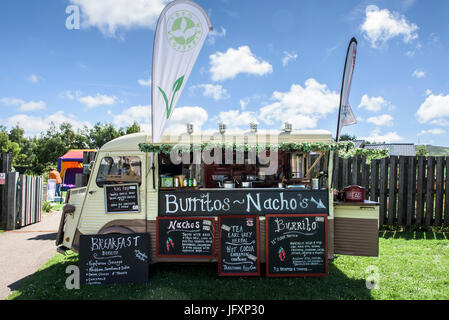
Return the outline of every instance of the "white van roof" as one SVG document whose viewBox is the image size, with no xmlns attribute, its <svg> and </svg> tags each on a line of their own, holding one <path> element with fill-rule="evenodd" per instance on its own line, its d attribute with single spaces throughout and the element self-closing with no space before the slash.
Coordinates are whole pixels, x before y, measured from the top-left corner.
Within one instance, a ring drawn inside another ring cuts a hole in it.
<svg viewBox="0 0 449 320">
<path fill-rule="evenodd" d="M 257 141 L 262 141 L 270 143 L 302 143 L 306 142 L 315 143 L 333 143 L 334 140 L 330 131 L 324 130 L 301 130 L 288 132 L 280 131 L 271 131 L 259 130 L 256 134 L 249 132 L 227 132 L 223 135 L 217 132 L 203 132 L 200 134 L 195 134 L 189 135 L 186 133 L 179 135 L 164 135 L 159 144 L 174 144 L 191 141 L 189 143 L 202 142 L 217 141 L 217 138 L 232 139 L 232 138 L 245 139 L 249 139 L 254 136 Z M 142 132 L 140 133 L 130 134 L 115 139 L 102 146 L 101 151 L 139 151 L 139 143 L 152 143 L 150 133 Z"/>
</svg>

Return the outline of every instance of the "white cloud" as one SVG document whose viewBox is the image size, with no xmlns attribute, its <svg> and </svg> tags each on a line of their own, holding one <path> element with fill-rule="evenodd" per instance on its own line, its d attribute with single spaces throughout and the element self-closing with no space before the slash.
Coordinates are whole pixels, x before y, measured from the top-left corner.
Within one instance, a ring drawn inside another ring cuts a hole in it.
<svg viewBox="0 0 449 320">
<path fill-rule="evenodd" d="M 151 86 L 151 82 L 152 82 L 151 76 L 149 76 L 148 79 L 138 79 L 138 84 L 142 86 L 149 87 Z"/>
<path fill-rule="evenodd" d="M 32 116 L 24 114 L 18 114 L 8 118 L 6 122 L 7 127 L 12 127 L 18 124 L 25 131 L 25 135 L 30 136 L 35 136 L 47 130 L 52 122 L 57 126 L 61 125 L 63 122 L 67 122 L 71 124 L 74 130 L 82 129 L 84 126 L 91 127 L 90 123 L 86 121 L 79 121 L 75 116 L 71 114 L 67 115 L 61 110 L 54 113 L 43 117 L 39 116 Z"/>
<path fill-rule="evenodd" d="M 440 135 L 446 133 L 446 131 L 440 128 L 436 128 L 432 129 L 419 131 L 421 132 L 417 135 L 419 136 L 426 135 L 424 134 Z"/>
<path fill-rule="evenodd" d="M 63 92 L 59 95 L 61 98 L 66 98 L 70 100 L 73 100 L 79 98 L 82 94 L 82 92 L 78 90 L 77 90 L 74 92 L 70 91 L 72 90 L 68 90 Z"/>
<path fill-rule="evenodd" d="M 416 78 L 422 78 L 426 76 L 426 73 L 424 71 L 417 69 L 413 72 L 412 76 Z"/>
<path fill-rule="evenodd" d="M 230 97 L 226 89 L 223 88 L 222 85 L 206 84 L 200 84 L 189 88 L 192 90 L 199 88 L 203 89 L 203 96 L 208 97 L 210 97 L 217 101 L 222 99 L 226 99 Z"/>
<path fill-rule="evenodd" d="M 381 114 L 383 115 L 368 118 L 367 121 L 367 122 L 372 123 L 378 126 L 393 126 L 393 118 L 391 115 L 385 114 Z"/>
<path fill-rule="evenodd" d="M 284 67 L 288 65 L 288 63 L 292 60 L 296 60 L 298 54 L 295 52 L 290 53 L 286 51 L 283 52 L 284 56 L 282 60 L 282 64 Z"/>
<path fill-rule="evenodd" d="M 334 112 L 338 109 L 339 97 L 338 93 L 329 89 L 326 84 L 321 84 L 313 78 L 305 80 L 305 87 L 297 84 L 293 84 L 288 92 L 281 92 L 275 91 L 271 97 L 275 102 L 261 108 L 258 117 L 261 121 L 269 125 L 276 123 L 281 123 L 287 121 L 293 123 L 297 129 L 306 129 L 316 127 L 318 120 L 327 116 L 327 114 Z"/>
<path fill-rule="evenodd" d="M 37 83 L 42 80 L 43 80 L 43 78 L 35 74 L 31 74 L 28 78 L 27 76 L 27 80 L 33 83 Z"/>
<path fill-rule="evenodd" d="M 371 132 L 370 136 L 364 137 L 360 137 L 359 139 L 365 140 L 367 141 L 381 143 L 385 142 L 386 143 L 399 142 L 403 140 L 403 137 L 399 136 L 397 132 L 396 131 L 392 131 L 385 134 L 381 134 L 379 129 L 377 129 L 372 132 Z"/>
<path fill-rule="evenodd" d="M 110 113 L 113 118 L 113 123 L 117 126 L 122 127 L 126 127 L 132 125 L 136 120 L 142 127 L 149 127 L 150 119 L 151 109 L 149 105 L 140 105 L 136 106 L 133 106 L 129 108 L 123 110 L 122 113 L 114 115 L 115 114 Z"/>
<path fill-rule="evenodd" d="M 240 128 L 249 129 L 249 125 L 251 122 L 258 123 L 257 114 L 254 112 L 235 110 L 230 110 L 228 111 L 220 112 L 218 116 L 215 120 L 219 120 L 216 122 L 222 122 L 226 124 L 229 129 L 235 129 Z"/>
<path fill-rule="evenodd" d="M 245 110 L 246 107 L 249 103 L 250 102 L 250 98 L 249 97 L 245 97 L 247 98 L 241 99 L 239 101 L 239 105 L 240 103 L 241 110 Z"/>
<path fill-rule="evenodd" d="M 395 12 L 391 12 L 387 9 L 380 10 L 377 6 L 371 5 L 366 8 L 366 17 L 361 27 L 361 30 L 365 38 L 370 42 L 372 47 L 375 48 L 380 44 L 384 44 L 389 40 L 395 37 L 402 37 L 404 42 L 407 43 L 414 39 L 418 38 L 417 30 L 419 29 L 416 24 L 408 22 L 405 17 Z"/>
<path fill-rule="evenodd" d="M 376 112 L 381 110 L 382 108 L 391 107 L 391 104 L 382 97 L 381 96 L 377 97 L 371 97 L 366 94 L 364 95 L 363 95 L 360 103 L 358 107 L 359 108 L 364 108 L 367 110 Z"/>
<path fill-rule="evenodd" d="M 20 99 L 7 97 L 0 100 L 4 104 L 12 106 L 18 106 L 20 111 L 33 111 L 46 109 L 46 103 L 43 101 L 27 101 L 29 102 Z"/>
<path fill-rule="evenodd" d="M 242 46 L 237 49 L 229 48 L 225 53 L 217 52 L 209 56 L 211 66 L 210 71 L 212 75 L 212 80 L 217 81 L 221 81 L 235 78 L 239 73 L 243 73 L 261 76 L 267 74 L 272 73 L 273 69 L 271 64 L 266 61 L 261 60 L 255 57 L 248 46 Z"/>
<path fill-rule="evenodd" d="M 21 111 L 33 111 L 46 109 L 46 103 L 43 101 L 36 101 L 38 102 L 33 101 L 29 101 L 22 104 L 19 109 Z"/>
<path fill-rule="evenodd" d="M 225 37 L 226 35 L 226 29 L 221 26 L 221 31 L 216 31 L 215 29 L 212 31 L 208 33 L 208 40 L 209 44 L 214 45 L 217 37 Z"/>
<path fill-rule="evenodd" d="M 164 134 L 178 134 L 186 132 L 186 125 L 189 123 L 193 123 L 195 132 L 200 131 L 202 126 L 208 119 L 208 115 L 206 110 L 197 106 L 192 107 L 188 106 L 183 107 L 178 107 L 174 110 Z M 151 106 L 147 105 L 138 105 L 127 108 L 119 114 L 114 114 L 110 111 L 109 114 L 113 120 L 114 125 L 121 127 L 126 127 L 131 125 L 135 122 L 138 122 L 141 127 L 142 131 L 151 132 Z"/>
<path fill-rule="evenodd" d="M 194 127 L 194 132 L 199 132 L 204 124 L 208 118 L 208 114 L 206 110 L 201 107 L 197 106 L 183 106 L 175 109 L 171 117 L 170 121 L 166 130 L 166 134 L 177 134 L 186 133 L 186 125 L 189 123 L 193 123 Z"/>
<path fill-rule="evenodd" d="M 421 105 L 416 113 L 419 122 L 424 123 L 431 123 L 441 125 L 449 125 L 449 120 L 444 118 L 449 116 L 449 95 L 444 96 L 443 94 L 437 95 L 433 94 L 429 89 L 426 92 L 428 96 L 424 102 Z"/>
<path fill-rule="evenodd" d="M 84 104 L 89 108 L 92 108 L 97 107 L 103 105 L 111 105 L 115 104 L 118 100 L 116 96 L 110 96 L 102 94 L 97 93 L 95 96 L 91 96 L 79 97 L 78 101 Z"/>
<path fill-rule="evenodd" d="M 81 28 L 97 27 L 104 35 L 111 36 L 115 36 L 118 30 L 129 30 L 135 28 L 154 28 L 160 13 L 168 2 L 167 0 L 139 0 L 135 1 L 123 0 L 69 0 L 74 4 L 80 6 L 82 17 Z"/>
</svg>

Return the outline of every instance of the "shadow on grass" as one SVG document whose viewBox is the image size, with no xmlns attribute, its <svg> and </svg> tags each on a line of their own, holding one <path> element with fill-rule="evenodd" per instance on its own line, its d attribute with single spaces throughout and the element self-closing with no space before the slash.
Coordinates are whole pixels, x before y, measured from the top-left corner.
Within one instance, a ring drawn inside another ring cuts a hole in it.
<svg viewBox="0 0 449 320">
<path fill-rule="evenodd" d="M 449 233 L 445 232 L 439 232 L 429 231 L 425 232 L 421 231 L 402 231 L 404 232 L 396 231 L 379 231 L 379 237 L 385 239 L 393 239 L 416 240 L 445 240 L 449 239 Z"/>
<path fill-rule="evenodd" d="M 24 279 L 9 299 L 25 299 L 32 300 L 55 299 L 103 299 L 112 300 L 116 299 L 183 300 L 306 300 L 332 300 L 337 299 L 354 300 L 358 299 L 365 300 L 372 299 L 364 279 L 350 279 L 331 262 L 329 262 L 329 277 L 287 278 L 268 278 L 263 275 L 259 277 L 218 277 L 216 263 L 194 264 L 158 264 L 150 265 L 149 283 L 137 284 L 82 286 L 80 290 L 68 290 L 65 286 L 65 281 L 68 276 L 65 272 L 67 265 L 77 265 L 78 261 L 77 255 L 63 256 L 58 254 L 47 267 Z M 260 270 L 264 270 L 264 264 Z"/>
</svg>

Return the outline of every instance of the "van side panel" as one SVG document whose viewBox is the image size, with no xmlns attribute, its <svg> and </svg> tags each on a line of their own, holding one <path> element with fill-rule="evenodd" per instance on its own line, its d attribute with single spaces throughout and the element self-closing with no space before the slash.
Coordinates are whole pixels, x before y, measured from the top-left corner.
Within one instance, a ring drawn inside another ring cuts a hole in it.
<svg viewBox="0 0 449 320">
<path fill-rule="evenodd" d="M 70 214 L 66 214 L 64 218 L 63 237 L 62 245 L 67 248 L 71 248 L 74 238 L 78 221 L 82 210 L 82 207 L 86 193 L 86 188 L 84 187 L 82 188 L 70 189 L 70 197 L 68 203 L 75 207 L 75 211 Z"/>
</svg>

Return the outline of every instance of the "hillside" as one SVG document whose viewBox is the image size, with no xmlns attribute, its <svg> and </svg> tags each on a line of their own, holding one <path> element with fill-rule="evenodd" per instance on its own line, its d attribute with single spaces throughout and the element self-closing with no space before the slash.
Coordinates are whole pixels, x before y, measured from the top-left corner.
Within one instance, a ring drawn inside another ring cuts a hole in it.
<svg viewBox="0 0 449 320">
<path fill-rule="evenodd" d="M 449 156 L 449 147 L 445 147 L 429 145 L 425 145 L 428 151 L 430 156 Z M 415 147 L 416 149 L 416 146 Z"/>
</svg>

